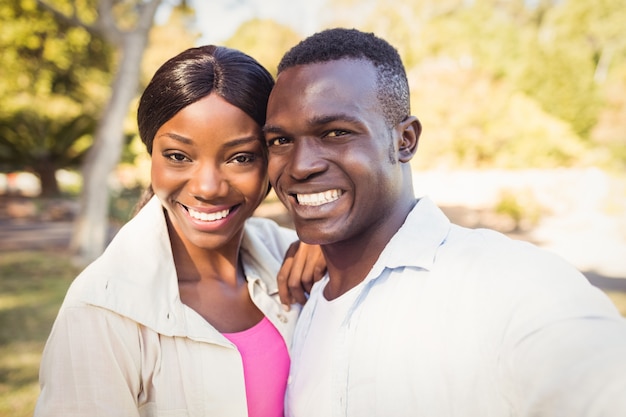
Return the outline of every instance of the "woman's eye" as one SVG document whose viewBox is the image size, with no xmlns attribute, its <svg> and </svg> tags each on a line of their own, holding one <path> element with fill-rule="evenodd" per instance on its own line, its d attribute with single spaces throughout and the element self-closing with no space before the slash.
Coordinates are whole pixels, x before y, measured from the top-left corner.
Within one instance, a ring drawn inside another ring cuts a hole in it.
<svg viewBox="0 0 626 417">
<path fill-rule="evenodd" d="M 165 154 L 165 156 L 166 158 L 175 162 L 182 162 L 190 160 L 184 154 L 173 152 L 175 153 L 171 153 Z"/>
<path fill-rule="evenodd" d="M 256 155 L 252 154 L 239 154 L 232 158 L 233 161 L 240 164 L 250 163 L 256 160 Z"/>
</svg>

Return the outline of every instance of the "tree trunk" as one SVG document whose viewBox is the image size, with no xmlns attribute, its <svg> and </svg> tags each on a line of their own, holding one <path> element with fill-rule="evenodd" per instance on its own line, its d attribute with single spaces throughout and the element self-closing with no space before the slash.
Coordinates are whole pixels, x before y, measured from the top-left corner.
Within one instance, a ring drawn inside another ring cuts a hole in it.
<svg viewBox="0 0 626 417">
<path fill-rule="evenodd" d="M 34 167 L 35 173 L 39 178 L 41 186 L 41 197 L 57 197 L 60 193 L 58 183 L 56 177 L 56 165 L 52 161 L 46 160 L 42 160 L 38 162 L 36 167 Z"/>
<path fill-rule="evenodd" d="M 112 88 L 112 95 L 96 130 L 93 145 L 87 155 L 82 167 L 83 185 L 80 203 L 80 210 L 75 223 L 70 249 L 75 256 L 75 260 L 80 264 L 85 265 L 99 256 L 108 242 L 109 234 L 109 223 L 108 216 L 110 195 L 107 180 L 120 160 L 123 144 L 123 124 L 130 105 L 138 90 L 142 57 L 147 44 L 149 31 L 136 30 L 124 36 L 120 62 Z"/>
</svg>

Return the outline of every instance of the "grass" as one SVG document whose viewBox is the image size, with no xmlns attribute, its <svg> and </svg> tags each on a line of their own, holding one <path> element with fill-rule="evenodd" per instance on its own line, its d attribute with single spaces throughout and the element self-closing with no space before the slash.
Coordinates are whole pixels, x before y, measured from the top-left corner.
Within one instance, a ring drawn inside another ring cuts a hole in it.
<svg viewBox="0 0 626 417">
<path fill-rule="evenodd" d="M 62 252 L 42 251 L 0 253 L 0 416 L 21 417 L 32 416 L 39 389 L 38 384 L 38 371 L 40 356 L 55 317 L 69 284 L 79 271 L 71 263 L 68 255 Z M 626 317 L 626 292 L 607 292 L 622 314 Z"/>
<path fill-rule="evenodd" d="M 78 272 L 71 264 L 68 256 L 60 252 L 9 252 L 0 254 L 0 416 L 23 417 L 32 416 L 39 389 L 38 384 L 38 372 L 40 356 L 61 302 L 70 283 Z"/>
</svg>

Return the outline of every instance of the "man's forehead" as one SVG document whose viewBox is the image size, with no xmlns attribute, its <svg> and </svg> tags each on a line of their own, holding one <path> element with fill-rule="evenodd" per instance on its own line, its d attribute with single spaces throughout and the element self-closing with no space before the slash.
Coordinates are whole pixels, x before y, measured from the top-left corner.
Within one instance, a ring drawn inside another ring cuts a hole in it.
<svg viewBox="0 0 626 417">
<path fill-rule="evenodd" d="M 369 100 L 374 98 L 376 93 L 376 73 L 374 68 L 368 61 L 344 60 L 332 61 L 295 66 L 285 70 L 277 77 L 276 84 L 269 102 L 278 95 L 284 100 L 286 95 L 291 101 L 299 102 L 307 100 L 324 101 L 338 100 L 343 101 L 348 101 L 364 99 Z"/>
<path fill-rule="evenodd" d="M 343 59 L 297 65 L 283 70 L 277 77 L 276 83 L 295 82 L 303 82 L 307 83 L 318 82 L 325 80 L 329 82 L 345 80 L 353 80 L 357 78 L 362 82 L 367 80 L 371 83 L 375 83 L 376 79 L 376 72 L 375 68 L 371 62 L 364 59 L 345 58 Z M 367 87 L 367 84 L 362 87 Z"/>
<path fill-rule="evenodd" d="M 266 132 L 293 132 L 299 129 L 308 129 L 335 123 L 348 123 L 352 125 L 362 124 L 366 120 L 370 122 L 375 118 L 381 117 L 380 104 L 376 94 L 376 81 L 374 68 L 353 62 L 330 61 L 329 62 L 295 66 L 281 72 L 277 80 L 276 87 L 272 92 L 268 106 Z"/>
</svg>

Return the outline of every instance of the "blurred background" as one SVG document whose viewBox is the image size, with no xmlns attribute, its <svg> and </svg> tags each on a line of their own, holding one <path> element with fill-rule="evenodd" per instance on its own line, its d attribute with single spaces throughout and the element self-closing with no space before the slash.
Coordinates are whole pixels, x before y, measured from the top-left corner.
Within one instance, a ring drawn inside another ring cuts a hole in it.
<svg viewBox="0 0 626 417">
<path fill-rule="evenodd" d="M 423 133 L 413 167 L 417 194 L 429 194 L 456 223 L 472 227 L 489 227 L 553 250 L 574 264 L 596 285 L 605 290 L 626 316 L 626 24 L 626 0 L 395 0 L 392 5 L 382 0 L 1 0 L 0 5 L 0 281 L 0 416 L 31 416 L 38 391 L 37 374 L 40 353 L 68 284 L 83 266 L 100 254 L 109 239 L 128 218 L 149 177 L 149 158 L 137 134 L 135 118 L 138 96 L 157 68 L 170 57 L 191 46 L 212 43 L 238 48 L 255 57 L 273 73 L 283 53 L 304 37 L 327 27 L 344 26 L 374 32 L 397 47 L 405 62 L 412 92 L 412 111 L 423 123 Z M 289 218 L 272 194 L 257 212 L 289 226 Z"/>
</svg>

